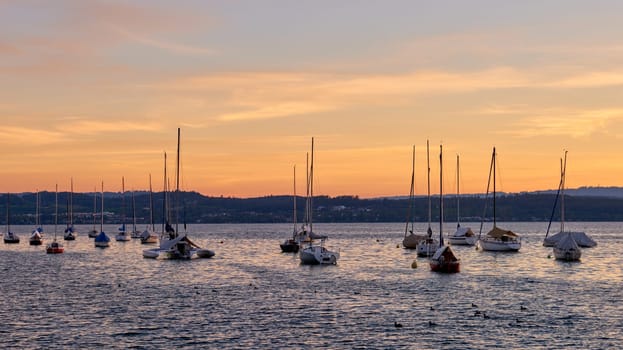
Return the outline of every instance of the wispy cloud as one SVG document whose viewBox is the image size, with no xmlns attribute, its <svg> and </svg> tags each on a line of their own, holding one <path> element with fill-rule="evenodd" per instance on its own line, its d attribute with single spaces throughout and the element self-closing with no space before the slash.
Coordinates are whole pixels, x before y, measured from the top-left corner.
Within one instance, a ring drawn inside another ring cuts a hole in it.
<svg viewBox="0 0 623 350">
<path fill-rule="evenodd" d="M 502 133 L 510 134 L 514 136 L 525 138 L 547 136 L 567 136 L 577 138 L 589 137 L 597 133 L 608 131 L 608 127 L 611 123 L 623 120 L 623 109 L 599 109 L 595 110 L 574 111 L 566 110 L 552 110 L 546 113 L 523 118 L 516 122 L 513 129 Z"/>
<path fill-rule="evenodd" d="M 128 39 L 146 46 L 153 47 L 177 54 L 188 55 L 211 55 L 215 53 L 214 50 L 207 48 L 176 43 L 163 40 L 159 40 L 132 32 L 119 26 L 109 25 L 112 30 L 117 33 Z"/>
<path fill-rule="evenodd" d="M 107 121 L 85 120 L 71 121 L 62 126 L 62 130 L 71 133 L 82 135 L 90 135 L 102 133 L 113 132 L 121 133 L 125 132 L 142 131 L 149 131 L 151 132 L 163 130 L 163 125 L 158 122 L 136 122 L 113 120 Z"/>
<path fill-rule="evenodd" d="M 44 145 L 56 143 L 62 141 L 63 137 L 63 133 L 59 131 L 47 130 L 33 128 L 10 126 L 0 127 L 0 142 L 8 144 L 37 145 Z"/>
</svg>

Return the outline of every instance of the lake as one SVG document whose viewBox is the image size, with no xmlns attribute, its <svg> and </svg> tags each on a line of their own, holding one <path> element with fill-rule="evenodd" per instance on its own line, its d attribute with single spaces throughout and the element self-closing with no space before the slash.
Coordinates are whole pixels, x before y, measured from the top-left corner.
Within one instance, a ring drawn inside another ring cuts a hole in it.
<svg viewBox="0 0 623 350">
<path fill-rule="evenodd" d="M 78 240 L 65 243 L 65 254 L 45 255 L 45 246 L 28 246 L 28 238 L 33 226 L 14 226 L 12 230 L 22 236 L 20 245 L 0 244 L 0 279 L 3 287 L 0 302 L 0 347 L 7 348 L 247 348 L 341 348 L 437 349 L 528 348 L 602 349 L 623 347 L 623 264 L 622 223 L 566 223 L 566 230 L 583 230 L 597 241 L 598 247 L 583 249 L 581 262 L 560 262 L 553 259 L 552 249 L 541 246 L 547 223 L 497 223 L 521 235 L 523 245 L 519 253 L 493 253 L 460 246 L 452 248 L 461 260 L 461 273 L 449 275 L 432 273 L 425 258 L 417 258 L 415 252 L 401 248 L 405 223 L 315 224 L 315 233 L 330 235 L 326 247 L 342 254 L 336 266 L 300 266 L 298 255 L 281 253 L 278 244 L 293 232 L 290 224 L 253 224 L 189 225 L 189 237 L 204 247 L 216 250 L 215 258 L 174 261 L 143 259 L 142 250 L 151 247 L 138 241 L 112 242 L 108 249 L 95 248 L 87 235 L 90 225 L 78 226 Z M 52 238 L 54 228 L 46 225 L 46 243 Z M 117 226 L 109 225 L 104 229 L 113 238 Z M 480 223 L 463 223 L 478 233 Z M 417 232 L 424 232 L 428 224 L 417 222 Z M 454 224 L 445 223 L 446 234 L 454 230 Z M 438 223 L 432 229 L 438 235 Z M 410 267 L 415 259 L 419 267 Z"/>
</svg>

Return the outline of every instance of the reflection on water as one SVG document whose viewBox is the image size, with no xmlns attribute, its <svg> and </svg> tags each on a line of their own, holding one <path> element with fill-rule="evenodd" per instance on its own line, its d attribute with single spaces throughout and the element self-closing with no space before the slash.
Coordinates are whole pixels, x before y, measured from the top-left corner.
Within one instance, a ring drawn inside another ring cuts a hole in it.
<svg viewBox="0 0 623 350">
<path fill-rule="evenodd" d="M 507 223 L 503 226 L 523 235 L 523 246 L 519 253 L 494 253 L 478 251 L 471 247 L 454 247 L 462 261 L 461 274 L 447 275 L 431 273 L 425 258 L 416 258 L 415 252 L 397 248 L 402 239 L 403 223 L 385 224 L 316 224 L 316 232 L 330 235 L 327 246 L 342 253 L 337 266 L 301 266 L 297 255 L 280 253 L 279 242 L 291 233 L 291 225 L 197 225 L 188 227 L 197 243 L 216 250 L 215 258 L 189 261 L 169 261 L 142 259 L 141 251 L 147 247 L 138 241 L 112 242 L 110 248 L 98 250 L 87 236 L 88 226 L 79 227 L 81 233 L 75 242 L 65 242 L 66 254 L 45 255 L 45 246 L 31 247 L 25 239 L 18 245 L 0 245 L 0 277 L 2 281 L 0 347 L 91 348 L 199 348 L 203 347 L 242 348 L 324 347 L 339 348 L 482 348 L 492 346 L 507 348 L 617 348 L 623 343 L 622 272 L 620 223 L 567 223 L 569 230 L 584 230 L 598 242 L 598 247 L 584 250 L 580 263 L 559 262 L 548 258 L 552 251 L 541 245 L 546 223 Z M 15 231 L 26 238 L 31 226 L 16 226 Z M 413 259 L 418 259 L 418 269 L 411 269 Z M 393 327 L 396 320 L 403 328 Z"/>
</svg>

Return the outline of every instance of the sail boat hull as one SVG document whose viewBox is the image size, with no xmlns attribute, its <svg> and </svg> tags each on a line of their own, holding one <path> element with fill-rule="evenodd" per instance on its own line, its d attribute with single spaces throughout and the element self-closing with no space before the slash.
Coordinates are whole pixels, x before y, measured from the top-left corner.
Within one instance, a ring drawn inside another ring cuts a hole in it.
<svg viewBox="0 0 623 350">
<path fill-rule="evenodd" d="M 485 238 L 478 241 L 482 250 L 487 251 L 519 251 L 521 247 L 521 243 L 518 241 L 505 241 L 489 237 L 485 237 Z"/>
<path fill-rule="evenodd" d="M 287 240 L 280 244 L 281 251 L 285 253 L 297 253 L 299 250 L 299 245 L 295 240 L 291 239 L 287 239 Z"/>
<path fill-rule="evenodd" d="M 581 257 L 581 250 L 577 249 L 560 249 L 555 247 L 553 250 L 554 254 L 556 260 L 569 261 L 579 261 Z"/>
<path fill-rule="evenodd" d="M 63 245 L 55 241 L 51 243 L 46 247 L 46 253 L 49 254 L 59 254 L 64 253 L 64 249 Z"/>
<path fill-rule="evenodd" d="M 4 235 L 4 243 L 9 244 L 17 244 L 20 242 L 20 238 L 15 234 L 11 232 L 10 232 Z"/>
<path fill-rule="evenodd" d="M 339 259 L 339 253 L 334 252 L 327 250 L 324 246 L 320 245 L 311 245 L 310 245 L 299 252 L 299 255 L 301 263 L 307 265 L 320 265 L 329 264 L 333 265 L 337 264 L 337 260 Z"/>
<path fill-rule="evenodd" d="M 404 248 L 411 249 L 417 249 L 418 243 L 426 239 L 426 235 L 417 235 L 413 233 L 408 234 L 410 235 L 405 236 L 402 242 Z"/>
</svg>

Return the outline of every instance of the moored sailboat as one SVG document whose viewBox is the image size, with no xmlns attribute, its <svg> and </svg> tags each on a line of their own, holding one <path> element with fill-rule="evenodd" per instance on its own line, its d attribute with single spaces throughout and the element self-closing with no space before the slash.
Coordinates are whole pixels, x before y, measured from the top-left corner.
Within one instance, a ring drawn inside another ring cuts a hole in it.
<svg viewBox="0 0 623 350">
<path fill-rule="evenodd" d="M 74 227 L 73 222 L 73 178 L 71 178 L 70 193 L 67 202 L 67 226 L 64 232 L 64 240 L 76 240 L 77 232 Z"/>
<path fill-rule="evenodd" d="M 98 234 L 99 232 L 96 227 L 96 216 L 97 210 L 96 205 L 97 207 L 97 190 L 95 187 L 93 194 L 93 211 L 92 215 L 93 223 L 93 227 L 88 233 L 88 237 L 91 238 L 95 238 Z"/>
<path fill-rule="evenodd" d="M 145 230 L 141 233 L 140 238 L 142 244 L 154 244 L 158 243 L 158 236 L 155 232 L 155 229 L 153 217 L 153 195 L 152 188 L 151 173 L 149 176 L 149 198 L 150 204 L 149 202 L 150 214 L 150 225 L 147 226 Z"/>
<path fill-rule="evenodd" d="M 412 161 L 412 169 L 410 190 L 408 206 L 408 211 L 403 241 L 402 242 L 404 248 L 411 249 L 416 249 L 419 242 L 426 238 L 426 235 L 420 234 L 415 234 L 414 232 L 415 212 L 414 214 L 415 190 L 415 146 L 413 146 Z"/>
<path fill-rule="evenodd" d="M 121 225 L 118 229 L 119 232 L 116 234 L 115 239 L 117 241 L 123 242 L 132 240 L 131 239 L 131 235 L 126 231 L 125 214 L 125 184 L 124 177 L 122 177 L 122 194 L 121 217 Z"/>
<path fill-rule="evenodd" d="M 294 181 L 293 204 L 293 229 L 292 238 L 288 238 L 280 244 L 281 251 L 285 253 L 297 253 L 299 250 L 301 241 L 301 237 L 302 237 L 297 229 L 297 209 L 296 204 L 297 200 L 296 191 L 296 166 L 294 166 Z"/>
<path fill-rule="evenodd" d="M 311 160 L 308 174 L 309 194 L 308 198 L 309 204 L 305 206 L 309 212 L 308 217 L 309 232 L 308 230 L 309 240 L 307 246 L 300 250 L 299 251 L 299 257 L 302 264 L 316 265 L 319 264 L 336 264 L 340 256 L 339 252 L 334 252 L 327 249 L 324 247 L 325 241 L 329 238 L 325 235 L 316 235 L 313 231 L 312 209 L 313 197 L 313 182 L 314 148 L 314 138 L 312 138 L 311 156 Z M 320 240 L 320 244 L 315 244 L 313 240 Z"/>
<path fill-rule="evenodd" d="M 110 237 L 105 233 L 103 229 L 104 213 L 104 187 L 103 182 L 102 180 L 101 189 L 101 206 L 100 227 L 100 231 L 98 235 L 94 238 L 94 246 L 100 248 L 104 248 L 109 247 L 110 241 Z"/>
<path fill-rule="evenodd" d="M 427 181 L 428 215 L 428 223 L 427 236 L 417 244 L 417 255 L 423 257 L 429 257 L 435 253 L 439 245 L 438 241 L 432 237 L 433 232 L 431 227 L 432 215 L 432 209 L 430 189 L 430 169 L 429 146 L 429 142 L 427 139 Z"/>
<path fill-rule="evenodd" d="M 56 185 L 55 190 L 55 215 L 54 236 L 53 241 L 47 245 L 46 250 L 46 254 L 59 254 L 64 253 L 64 249 L 63 245 L 59 242 L 57 240 L 58 213 L 58 185 Z"/>
<path fill-rule="evenodd" d="M 584 232 L 578 231 L 566 231 L 564 226 L 565 224 L 565 194 L 564 194 L 566 178 L 566 165 L 567 151 L 564 152 L 564 164 L 561 158 L 561 176 L 558 191 L 554 203 L 551 216 L 543 243 L 543 246 L 552 247 L 557 247 L 560 242 L 569 238 L 574 240 L 577 246 L 582 247 L 594 247 L 598 243 Z M 558 200 L 559 196 L 561 205 L 560 215 L 561 219 L 560 232 L 548 237 L 552 221 Z M 562 246 L 570 247 L 568 249 L 575 249 L 573 246 L 567 243 L 563 243 Z"/>
<path fill-rule="evenodd" d="M 489 181 L 491 180 L 491 174 L 493 174 L 493 228 L 483 237 L 481 237 L 483 224 L 481 221 L 481 224 L 478 243 L 481 249 L 487 251 L 518 251 L 521 247 L 521 241 L 518 235 L 514 232 L 497 227 L 496 214 L 496 150 L 494 146 L 490 168 Z M 489 191 L 489 184 L 488 182 L 487 191 L 487 195 Z"/>
<path fill-rule="evenodd" d="M 161 257 L 169 259 L 190 259 L 195 255 L 200 258 L 210 258 L 214 256 L 215 252 L 209 249 L 203 248 L 191 241 L 186 232 L 179 233 L 178 218 L 177 219 L 179 208 L 178 206 L 180 197 L 179 185 L 180 181 L 180 128 L 178 128 L 177 137 L 176 181 L 175 199 L 176 201 L 176 216 L 175 229 L 171 227 L 167 218 L 167 184 L 168 180 L 166 174 L 166 152 L 165 155 L 165 174 L 164 178 L 165 188 L 164 192 L 165 198 L 164 208 L 165 212 L 164 218 L 165 222 L 162 237 L 158 248 L 143 250 L 143 257 L 155 259 Z M 165 236 L 165 232 L 168 233 L 168 237 Z"/>
<path fill-rule="evenodd" d="M 6 231 L 3 236 L 4 243 L 9 244 L 17 244 L 20 242 L 20 238 L 18 235 L 11 231 L 10 218 L 10 206 L 9 193 L 6 193 Z"/>
<path fill-rule="evenodd" d="M 42 245 L 43 241 L 43 229 L 40 225 L 39 204 L 39 192 L 37 189 L 36 196 L 36 205 L 35 224 L 35 228 L 31 234 L 31 235 L 29 239 L 29 244 L 32 245 Z"/>
<path fill-rule="evenodd" d="M 443 223 L 444 219 L 443 206 L 443 166 L 442 147 L 440 144 L 440 197 L 439 206 L 440 210 L 439 214 L 440 220 L 439 246 L 429 261 L 430 268 L 432 272 L 454 273 L 458 273 L 460 270 L 460 260 L 455 255 L 450 246 L 444 244 L 443 235 Z"/>
<path fill-rule="evenodd" d="M 470 227 L 461 227 L 460 220 L 460 173 L 459 160 L 459 156 L 457 153 L 456 163 L 457 189 L 456 202 L 457 222 L 457 226 L 456 230 L 453 234 L 448 237 L 449 243 L 452 245 L 475 245 L 476 241 L 476 237 Z"/>
</svg>

